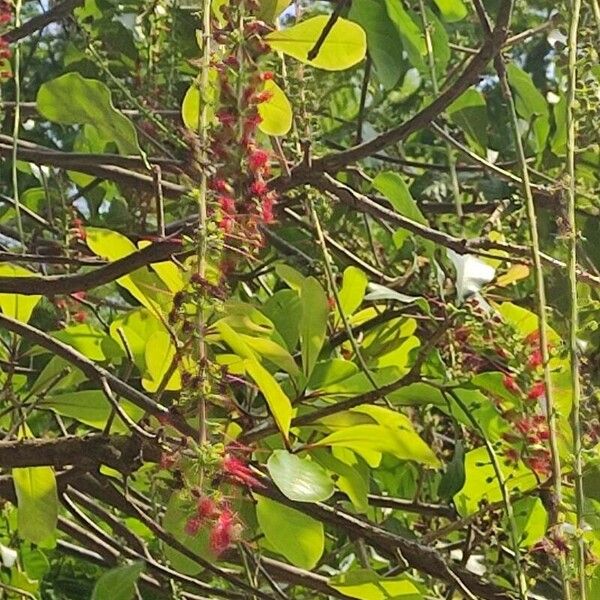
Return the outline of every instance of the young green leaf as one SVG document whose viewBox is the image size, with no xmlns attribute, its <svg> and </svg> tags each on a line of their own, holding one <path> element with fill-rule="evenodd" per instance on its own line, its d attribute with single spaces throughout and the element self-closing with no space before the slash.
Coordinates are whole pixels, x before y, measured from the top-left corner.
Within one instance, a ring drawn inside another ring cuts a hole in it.
<svg viewBox="0 0 600 600">
<path fill-rule="evenodd" d="M 352 3 L 348 18 L 359 24 L 366 32 L 369 54 L 373 61 L 378 78 L 386 89 L 391 89 L 397 84 L 403 69 L 403 52 L 401 39 L 395 26 L 389 17 L 384 0 L 356 0 Z"/>
<path fill-rule="evenodd" d="M 0 308 L 3 314 L 14 319 L 27 323 L 31 317 L 33 311 L 42 297 L 38 295 L 25 295 L 10 293 L 0 293 Z M 28 277 L 34 275 L 34 272 L 19 266 L 5 263 L 0 265 L 0 276 L 5 277 Z"/>
<path fill-rule="evenodd" d="M 339 294 L 340 303 L 345 315 L 350 316 L 359 308 L 364 298 L 368 282 L 368 278 L 363 271 L 353 266 L 349 266 L 344 270 L 342 284 Z"/>
<path fill-rule="evenodd" d="M 333 482 L 324 469 L 317 463 L 307 458 L 301 458 L 284 450 L 275 450 L 269 458 L 267 465 L 271 477 L 282 493 L 292 500 L 300 502 L 318 502 L 328 499 L 334 492 Z"/>
<path fill-rule="evenodd" d="M 270 411 L 281 433 L 287 438 L 292 418 L 292 406 L 290 401 L 273 376 L 254 358 L 249 358 L 244 360 L 244 366 L 248 374 L 255 382 L 264 396 Z"/>
<path fill-rule="evenodd" d="M 467 9 L 462 0 L 434 0 L 444 20 L 448 22 L 454 22 L 462 20 L 467 14 Z"/>
<path fill-rule="evenodd" d="M 52 468 L 47 466 L 35 466 L 37 467 L 16 468 L 12 470 L 13 479 L 17 500 L 17 518 L 19 535 L 25 540 L 35 544 L 39 544 L 46 541 L 55 534 L 58 516 L 58 498 L 55 474 Z"/>
<path fill-rule="evenodd" d="M 422 600 L 423 597 L 416 586 L 407 576 L 393 577 L 386 578 L 378 576 L 375 572 L 367 569 L 356 569 L 336 576 L 329 579 L 329 585 L 347 597 L 359 600 Z"/>
<path fill-rule="evenodd" d="M 136 595 L 136 583 L 139 577 L 144 570 L 144 561 L 139 561 L 112 569 L 103 574 L 98 580 L 94 588 L 92 595 L 91 600 L 133 600 Z"/>
<path fill-rule="evenodd" d="M 309 60 L 309 53 L 313 50 L 329 20 L 327 15 L 320 15 L 308 19 L 286 29 L 273 31 L 264 38 L 272 49 L 282 52 L 302 62 L 321 69 L 335 71 L 347 69 L 357 64 L 365 57 L 367 48 L 365 31 L 358 24 L 343 18 L 337 20 L 323 42 L 315 58 Z"/>
<path fill-rule="evenodd" d="M 107 141 L 114 141 L 122 154 L 139 154 L 141 151 L 138 143 L 136 130 L 132 122 L 113 106 L 111 91 L 105 84 L 97 80 L 84 78 L 78 72 L 70 72 L 41 85 L 37 97 L 37 109 L 42 116 L 53 122 L 68 124 L 89 124 L 94 126 L 100 135 Z"/>
<path fill-rule="evenodd" d="M 281 136 L 287 134 L 291 128 L 293 115 L 291 104 L 283 90 L 273 80 L 266 80 L 262 92 L 271 96 L 268 99 L 258 105 L 258 113 L 262 120 L 259 125 L 259 129 L 265 134 L 273 136 Z"/>
<path fill-rule="evenodd" d="M 313 277 L 308 277 L 303 281 L 300 296 L 302 307 L 302 313 L 299 327 L 304 377 L 308 380 L 317 360 L 325 339 L 329 309 L 326 293 L 320 283 Z"/>
<path fill-rule="evenodd" d="M 316 566 L 324 551 L 324 531 L 323 524 L 300 512 L 261 496 L 257 496 L 257 517 L 260 528 L 270 546 L 296 566 L 302 568 L 310 570 Z"/>
</svg>

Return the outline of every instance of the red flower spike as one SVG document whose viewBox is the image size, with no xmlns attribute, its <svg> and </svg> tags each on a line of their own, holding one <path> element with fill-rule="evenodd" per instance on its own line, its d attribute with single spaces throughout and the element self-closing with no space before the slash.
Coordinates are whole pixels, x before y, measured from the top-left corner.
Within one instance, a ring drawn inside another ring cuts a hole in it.
<svg viewBox="0 0 600 600">
<path fill-rule="evenodd" d="M 214 517 L 218 514 L 218 510 L 216 504 L 210 497 L 204 496 L 199 499 L 197 505 L 197 515 L 199 519 L 205 520 Z"/>
<path fill-rule="evenodd" d="M 188 519 L 184 526 L 184 530 L 187 535 L 193 536 L 197 535 L 201 528 L 203 523 L 202 519 L 196 516 L 195 516 Z"/>
<path fill-rule="evenodd" d="M 248 487 L 261 488 L 265 486 L 255 477 L 247 465 L 240 459 L 231 455 L 225 455 L 222 464 L 223 473 L 229 478 L 233 480 L 248 486 Z"/>
<path fill-rule="evenodd" d="M 273 95 L 273 92 L 269 91 L 262 91 L 254 96 L 254 102 L 258 104 L 262 103 L 267 102 L 272 99 Z"/>
<path fill-rule="evenodd" d="M 506 374 L 503 377 L 503 384 L 506 389 L 510 392 L 518 395 L 521 391 L 515 379 L 512 375 Z"/>
<path fill-rule="evenodd" d="M 87 319 L 87 314 L 83 311 L 78 311 L 74 313 L 73 312 L 72 319 L 78 323 L 84 323 Z"/>
<path fill-rule="evenodd" d="M 531 346 L 539 346 L 540 342 L 540 337 L 539 330 L 535 330 L 528 334 L 525 339 L 525 343 Z"/>
<path fill-rule="evenodd" d="M 219 516 L 210 534 L 210 545 L 213 552 L 218 556 L 227 550 L 236 537 L 235 518 L 234 514 L 229 509 L 225 509 Z"/>
<path fill-rule="evenodd" d="M 262 180 L 257 180 L 252 183 L 250 187 L 250 191 L 253 195 L 258 196 L 262 196 L 268 192 L 268 187 L 266 183 Z"/>
<path fill-rule="evenodd" d="M 222 211 L 228 215 L 235 214 L 236 211 L 235 200 L 229 196 L 221 195 L 218 200 L 219 201 L 219 205 Z"/>
<path fill-rule="evenodd" d="M 171 453 L 167 453 L 163 452 L 161 455 L 159 464 L 161 469 L 170 470 L 174 466 L 177 460 L 176 456 Z"/>
<path fill-rule="evenodd" d="M 543 364 L 543 360 L 541 351 L 538 347 L 537 349 L 533 350 L 528 360 L 528 365 L 531 369 L 535 369 Z"/>
<path fill-rule="evenodd" d="M 261 172 L 268 168 L 269 160 L 269 154 L 265 150 L 259 149 L 254 149 L 250 155 L 248 160 L 249 164 L 251 170 L 256 173 Z"/>
<path fill-rule="evenodd" d="M 264 71 L 260 76 L 261 80 L 264 81 L 269 81 L 274 79 L 274 73 L 271 71 Z"/>
<path fill-rule="evenodd" d="M 528 399 L 533 400 L 537 400 L 545 395 L 545 383 L 541 381 L 534 384 L 531 388 L 528 394 Z"/>
</svg>

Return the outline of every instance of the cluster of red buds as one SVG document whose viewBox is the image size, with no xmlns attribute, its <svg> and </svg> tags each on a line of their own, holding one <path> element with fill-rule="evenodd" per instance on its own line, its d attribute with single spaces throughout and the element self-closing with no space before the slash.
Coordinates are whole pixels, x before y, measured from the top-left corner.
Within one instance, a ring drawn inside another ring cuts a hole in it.
<svg viewBox="0 0 600 600">
<path fill-rule="evenodd" d="M 4 81 L 12 77 L 12 72 L 7 62 L 12 57 L 12 52 L 9 43 L 3 35 L 0 35 L 0 82 Z M 4 29 L 13 19 L 13 8 L 11 3 L 4 0 L 0 0 L 0 29 Z"/>
<path fill-rule="evenodd" d="M 218 166 L 209 184 L 214 200 L 216 220 L 229 245 L 248 248 L 255 248 L 263 245 L 259 225 L 274 222 L 274 210 L 277 194 L 269 188 L 267 182 L 271 174 L 271 152 L 261 145 L 257 134 L 261 121 L 259 105 L 271 99 L 271 93 L 264 90 L 265 82 L 274 78 L 273 72 L 261 70 L 258 64 L 260 57 L 269 51 L 261 37 L 268 30 L 265 24 L 251 17 L 260 8 L 254 0 L 232 1 L 221 8 L 224 20 L 220 26 L 215 22 L 213 37 L 218 46 L 211 65 L 217 73 L 218 93 L 216 116 L 217 122 L 211 133 L 210 152 L 213 164 Z M 244 25 L 239 33 L 240 23 Z"/>
<path fill-rule="evenodd" d="M 547 418 L 543 412 L 542 404 L 546 391 L 542 370 L 543 362 L 539 336 L 537 329 L 524 339 L 527 354 L 524 368 L 517 376 L 511 373 L 506 373 L 503 378 L 503 384 L 506 390 L 520 399 L 522 403 L 522 411 L 505 411 L 503 416 L 514 425 L 514 431 L 504 435 L 504 439 L 508 446 L 505 452 L 505 456 L 510 462 L 515 462 L 521 459 L 539 476 L 546 477 L 551 474 L 551 456 L 548 447 L 549 431 Z"/>
<path fill-rule="evenodd" d="M 217 557 L 224 552 L 234 543 L 240 540 L 243 528 L 236 514 L 232 511 L 227 503 L 223 501 L 217 502 L 211 496 L 199 495 L 197 499 L 194 512 L 185 523 L 184 530 L 187 535 L 196 536 L 203 528 L 209 528 L 209 534 L 210 548 Z"/>
<path fill-rule="evenodd" d="M 82 323 L 86 321 L 88 317 L 87 313 L 79 307 L 82 300 L 85 300 L 86 294 L 84 291 L 71 293 L 70 296 L 60 297 L 55 299 L 54 303 L 57 309 L 65 312 L 66 318 L 65 320 L 70 320 L 78 323 Z"/>
<path fill-rule="evenodd" d="M 228 549 L 232 543 L 240 540 L 244 528 L 237 515 L 232 511 L 228 502 L 224 500 L 218 488 L 218 482 L 226 482 L 249 488 L 259 488 L 264 486 L 251 470 L 246 461 L 239 456 L 242 452 L 248 452 L 252 449 L 232 443 L 219 453 L 209 449 L 203 466 L 204 480 L 214 482 L 215 488 L 210 492 L 191 486 L 190 495 L 193 500 L 190 513 L 184 527 L 185 533 L 191 536 L 198 535 L 202 530 L 209 531 L 210 548 L 217 557 Z M 171 452 L 164 452 L 161 457 L 160 467 L 169 470 L 176 469 L 183 466 L 184 457 L 181 451 L 183 447 Z"/>
</svg>

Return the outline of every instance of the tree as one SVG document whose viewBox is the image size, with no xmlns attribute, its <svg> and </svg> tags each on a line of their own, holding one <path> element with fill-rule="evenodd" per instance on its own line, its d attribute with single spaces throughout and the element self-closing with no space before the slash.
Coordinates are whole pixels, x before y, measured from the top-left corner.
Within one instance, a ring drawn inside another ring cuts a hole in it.
<svg viewBox="0 0 600 600">
<path fill-rule="evenodd" d="M 343 0 L 320 2 L 277 0 L 153 0 L 64 0 L 49 4 L 1 0 L 0 74 L 2 95 L 0 261 L 0 496 L 4 498 L 0 585 L 3 598 L 82 598 L 425 599 L 596 598 L 600 592 L 600 515 L 597 382 L 598 237 L 598 2 L 582 3 L 439 0 Z"/>
</svg>

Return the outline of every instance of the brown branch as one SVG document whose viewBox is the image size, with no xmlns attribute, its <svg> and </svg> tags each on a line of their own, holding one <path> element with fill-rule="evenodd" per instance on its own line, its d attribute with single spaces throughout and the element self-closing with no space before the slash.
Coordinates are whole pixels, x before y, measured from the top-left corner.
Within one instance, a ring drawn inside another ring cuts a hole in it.
<svg viewBox="0 0 600 600">
<path fill-rule="evenodd" d="M 80 154 L 50 150 L 22 140 L 17 147 L 17 154 L 20 159 L 39 165 L 44 165 L 76 171 L 125 185 L 154 194 L 155 185 L 153 176 L 135 172 L 130 168 L 142 168 L 143 164 L 140 158 L 116 155 L 110 155 Z M 162 186 L 165 197 L 177 198 L 187 193 L 187 187 L 168 181 L 163 181 Z M 0 136 L 0 149 L 0 156 L 11 157 L 13 149 L 12 142 L 5 141 L 13 139 L 9 136 Z M 148 159 L 167 168 L 175 163 L 169 159 Z"/>
<path fill-rule="evenodd" d="M 106 436 L 95 434 L 86 436 L 72 436 L 53 439 L 25 439 L 9 441 L 0 441 L 0 467 L 4 469 L 39 466 L 50 466 L 59 469 L 70 466 L 93 468 L 103 464 L 125 473 L 130 472 L 144 451 L 145 459 L 157 462 L 160 457 L 160 451 L 157 446 L 142 442 L 137 437 L 117 436 Z"/>
<path fill-rule="evenodd" d="M 380 205 L 371 199 L 328 175 L 317 176 L 313 181 L 316 186 L 332 194 L 348 205 L 382 219 L 440 245 L 453 250 L 459 254 L 482 254 L 489 257 L 489 250 L 497 250 L 507 253 L 505 257 L 498 255 L 496 257 L 531 266 L 531 249 L 527 246 L 496 242 L 486 239 L 473 239 L 469 240 L 455 237 L 412 220 Z M 600 278 L 578 268 L 577 275 L 579 281 L 600 288 Z M 551 256 L 542 253 L 541 258 L 546 265 L 563 270 L 567 268 L 565 263 Z"/>
<path fill-rule="evenodd" d="M 318 55 L 323 45 L 331 31 L 340 17 L 342 11 L 348 3 L 348 0 L 340 0 L 333 11 L 313 47 L 307 52 L 307 59 L 310 61 L 314 60 Z"/>
<path fill-rule="evenodd" d="M 456 584 L 456 578 L 474 594 L 485 600 L 513 600 L 510 592 L 484 580 L 461 566 L 449 563 L 435 550 L 391 532 L 387 531 L 376 525 L 334 507 L 321 503 L 300 503 L 292 501 L 272 486 L 256 489 L 255 493 L 266 497 L 321 521 L 331 524 L 354 538 L 361 538 L 383 555 L 396 560 L 400 556 L 414 569 L 452 585 Z"/>
<path fill-rule="evenodd" d="M 155 417 L 168 420 L 171 425 L 187 436 L 196 436 L 196 430 L 179 415 L 169 412 L 165 407 L 158 404 L 146 395 L 117 377 L 110 371 L 100 366 L 70 346 L 29 325 L 13 319 L 0 313 L 0 327 L 19 335 L 57 355 L 79 369 L 92 380 L 101 383 L 103 378 L 107 381 L 114 393 L 127 399 Z"/>
<path fill-rule="evenodd" d="M 11 44 L 40 30 L 41 30 L 51 23 L 59 20 L 67 16 L 76 8 L 84 4 L 84 0 L 65 0 L 57 4 L 51 9 L 42 14 L 36 16 L 26 22 L 19 27 L 14 28 L 3 35 L 3 38 Z"/>
<path fill-rule="evenodd" d="M 0 276 L 0 293 L 15 293 L 23 295 L 36 295 L 51 296 L 67 294 L 91 289 L 114 281 L 146 265 L 167 260 L 172 255 L 181 248 L 181 242 L 165 241 L 155 243 L 127 256 L 86 273 L 50 276 Z"/>
<path fill-rule="evenodd" d="M 414 132 L 426 126 L 440 114 L 475 82 L 488 63 L 499 51 L 507 38 L 509 22 L 512 8 L 513 0 L 505 0 L 501 3 L 495 29 L 486 40 L 477 54 L 471 60 L 459 78 L 430 104 L 425 108 L 400 126 L 384 133 L 369 141 L 344 151 L 326 156 L 313 161 L 311 171 L 335 172 L 346 165 L 371 155 L 383 149 L 388 146 L 399 142 Z M 304 164 L 299 170 L 307 170 Z"/>
</svg>

